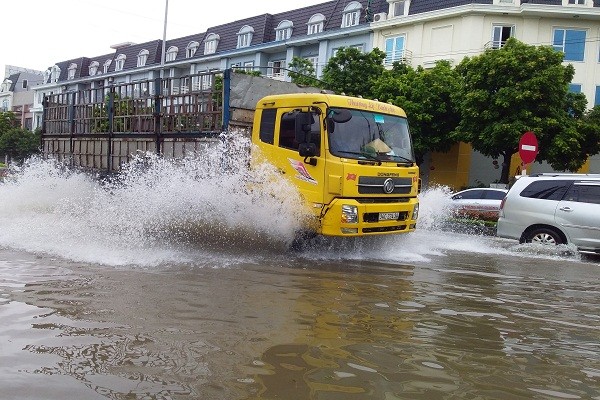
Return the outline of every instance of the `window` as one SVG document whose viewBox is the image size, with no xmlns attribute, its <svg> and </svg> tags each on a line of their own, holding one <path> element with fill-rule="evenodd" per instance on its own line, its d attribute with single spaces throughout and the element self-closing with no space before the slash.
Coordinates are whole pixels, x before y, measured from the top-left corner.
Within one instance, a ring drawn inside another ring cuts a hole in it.
<svg viewBox="0 0 600 400">
<path fill-rule="evenodd" d="M 580 84 L 569 84 L 568 87 L 569 92 L 576 93 L 581 93 L 582 89 L 582 85 Z"/>
<path fill-rule="evenodd" d="M 178 48 L 175 46 L 170 46 L 167 51 L 165 57 L 165 62 L 175 61 L 176 58 L 178 53 Z"/>
<path fill-rule="evenodd" d="M 90 76 L 93 76 L 97 74 L 99 66 L 99 63 L 96 61 L 94 61 L 90 63 L 88 71 Z"/>
<path fill-rule="evenodd" d="M 123 70 L 126 58 L 125 54 L 119 54 L 116 59 L 115 64 L 115 71 L 121 71 Z"/>
<path fill-rule="evenodd" d="M 396 17 L 403 16 L 408 14 L 408 10 L 409 2 L 408 0 L 404 0 L 400 1 L 397 1 L 390 3 L 389 9 L 389 13 L 391 17 Z"/>
<path fill-rule="evenodd" d="M 9 101 L 7 99 L 3 99 L 2 103 L 2 107 L 1 108 L 3 112 L 4 112 L 8 111 L 9 105 Z"/>
<path fill-rule="evenodd" d="M 341 27 L 349 27 L 358 25 L 360 21 L 360 15 L 362 7 L 360 3 L 355 1 L 352 1 L 344 8 Z"/>
<path fill-rule="evenodd" d="M 276 109 L 264 109 L 261 114 L 260 131 L 259 136 L 261 141 L 264 143 L 273 144 L 274 142 L 274 138 L 275 122 L 277 111 Z"/>
<path fill-rule="evenodd" d="M 71 63 L 68 68 L 68 79 L 70 80 L 75 78 L 75 76 L 77 69 L 77 64 L 73 63 Z"/>
<path fill-rule="evenodd" d="M 509 38 L 514 36 L 514 25 L 507 26 L 501 25 L 497 25 L 492 27 L 492 48 L 497 49 L 501 48 L 506 42 Z"/>
<path fill-rule="evenodd" d="M 243 69 L 247 72 L 252 72 L 254 69 L 254 61 L 246 61 L 248 62 L 244 62 L 244 67 Z"/>
<path fill-rule="evenodd" d="M 58 82 L 58 80 L 60 76 L 61 70 L 57 65 L 54 65 L 51 70 L 51 73 L 50 78 L 52 83 Z"/>
<path fill-rule="evenodd" d="M 563 52 L 565 61 L 583 61 L 585 48 L 586 34 L 586 30 L 562 29 L 555 29 L 553 37 L 553 46 L 555 50 Z"/>
<path fill-rule="evenodd" d="M 193 41 L 189 43 L 186 48 L 186 58 L 190 58 L 194 56 L 199 46 L 199 43 L 195 41 Z"/>
<path fill-rule="evenodd" d="M 385 64 L 390 65 L 397 61 L 403 61 L 405 57 L 404 44 L 405 40 L 405 36 L 398 36 L 396 37 L 387 38 L 385 42 L 385 51 L 386 55 Z"/>
<path fill-rule="evenodd" d="M 280 41 L 289 39 L 291 36 L 293 28 L 293 24 L 291 21 L 287 20 L 282 20 L 278 25 L 275 30 L 276 30 L 276 41 Z"/>
<path fill-rule="evenodd" d="M 214 54 L 216 51 L 220 39 L 219 35 L 212 33 L 207 36 L 207 37 L 205 41 L 205 45 L 204 54 Z"/>
<path fill-rule="evenodd" d="M 267 77 L 273 78 L 276 79 L 283 79 L 285 74 L 285 68 L 286 64 L 285 60 L 277 60 L 279 61 L 274 61 L 268 62 Z"/>
<path fill-rule="evenodd" d="M 137 67 L 141 67 L 145 66 L 148 58 L 149 52 L 148 50 L 144 49 L 142 49 L 138 54 L 137 63 Z"/>
<path fill-rule="evenodd" d="M 22 82 L 22 87 L 23 89 L 27 89 L 28 87 L 28 80 L 26 79 L 25 78 Z"/>
<path fill-rule="evenodd" d="M 600 86 L 596 86 L 595 93 L 595 95 L 594 106 L 599 105 L 600 105 Z"/>
<path fill-rule="evenodd" d="M 594 184 L 588 184 L 577 182 L 573 184 L 573 185 L 567 193 L 564 200 L 585 203 L 600 204 L 600 185 Z"/>
<path fill-rule="evenodd" d="M 567 189 L 571 185 L 571 181 L 549 180 L 540 180 L 532 183 L 521 192 L 520 195 L 522 197 L 552 200 L 561 200 Z"/>
<path fill-rule="evenodd" d="M 284 113 L 281 117 L 279 132 L 279 147 L 288 148 L 286 149 L 298 150 L 299 144 L 295 139 L 295 117 L 296 113 L 291 112 L 289 113 Z"/>
<path fill-rule="evenodd" d="M 248 47 L 250 46 L 252 41 L 254 30 L 251 26 L 245 25 L 240 30 L 237 34 L 238 35 L 237 48 L 241 48 Z"/>
<path fill-rule="evenodd" d="M 315 14 L 309 19 L 308 24 L 308 30 L 307 34 L 310 35 L 319 33 L 323 31 L 323 29 L 325 18 L 323 14 L 317 13 L 319 14 Z"/>
<path fill-rule="evenodd" d="M 586 0 L 567 0 L 567 4 L 570 5 L 586 5 Z M 564 0 L 563 0 L 563 4 L 564 4 Z"/>
<path fill-rule="evenodd" d="M 104 73 L 108 73 L 110 65 L 111 65 L 112 61 L 112 60 L 108 59 L 110 60 L 106 60 L 103 65 L 103 71 Z"/>
</svg>

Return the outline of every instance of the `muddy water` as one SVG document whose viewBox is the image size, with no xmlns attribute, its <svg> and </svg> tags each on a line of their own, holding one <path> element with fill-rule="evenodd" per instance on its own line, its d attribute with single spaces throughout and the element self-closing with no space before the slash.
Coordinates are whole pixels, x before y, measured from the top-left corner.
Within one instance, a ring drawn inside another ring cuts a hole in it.
<svg viewBox="0 0 600 400">
<path fill-rule="evenodd" d="M 270 254 L 266 258 L 233 253 L 211 263 L 193 263 L 147 268 L 131 266 L 117 268 L 71 262 L 2 249 L 0 271 L 0 383 L 3 399 L 412 399 L 600 398 L 600 277 L 597 261 L 503 253 L 492 255 L 441 250 L 446 254 L 423 256 L 428 259 L 408 263 L 360 258 L 366 250 L 355 251 L 350 258 L 325 257 L 325 249 L 315 261 L 315 254 Z"/>
<path fill-rule="evenodd" d="M 448 195 L 443 188 L 428 190 L 420 196 L 419 230 L 408 235 L 362 240 L 319 242 L 296 253 L 286 250 L 302 218 L 297 194 L 268 170 L 244 170 L 246 162 L 226 164 L 237 172 L 222 174 L 222 159 L 209 154 L 198 161 L 174 163 L 145 159 L 139 170 L 134 164 L 118 184 L 103 183 L 39 160 L 10 176 L 0 189 L 0 400 L 140 399 L 600 399 L 600 260 L 579 258 L 567 248 L 539 248 L 490 237 L 443 231 L 439 224 L 447 217 Z M 271 183 L 262 190 L 257 182 Z"/>
</svg>

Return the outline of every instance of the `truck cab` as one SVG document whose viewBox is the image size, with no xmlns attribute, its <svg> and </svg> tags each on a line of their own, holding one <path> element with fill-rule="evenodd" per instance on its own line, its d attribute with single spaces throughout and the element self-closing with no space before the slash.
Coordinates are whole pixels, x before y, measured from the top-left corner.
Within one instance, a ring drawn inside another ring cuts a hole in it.
<svg viewBox="0 0 600 400">
<path fill-rule="evenodd" d="M 297 187 L 314 217 L 310 229 L 326 236 L 356 236 L 405 233 L 415 230 L 418 211 L 419 173 L 415 160 L 406 115 L 401 108 L 381 102 L 352 97 L 322 93 L 296 93 L 266 96 L 259 101 L 256 107 L 251 139 L 258 154 L 251 157 L 253 161 L 266 160 Z"/>
</svg>

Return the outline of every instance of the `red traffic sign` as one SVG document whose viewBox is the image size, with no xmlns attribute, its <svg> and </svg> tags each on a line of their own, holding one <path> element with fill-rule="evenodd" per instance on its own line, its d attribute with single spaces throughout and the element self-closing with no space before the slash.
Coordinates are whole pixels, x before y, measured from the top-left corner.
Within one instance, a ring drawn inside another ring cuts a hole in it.
<svg viewBox="0 0 600 400">
<path fill-rule="evenodd" d="M 539 150 L 537 138 L 533 132 L 529 131 L 524 133 L 519 142 L 518 152 L 521 159 L 524 164 L 528 164 L 534 161 L 537 155 Z"/>
</svg>

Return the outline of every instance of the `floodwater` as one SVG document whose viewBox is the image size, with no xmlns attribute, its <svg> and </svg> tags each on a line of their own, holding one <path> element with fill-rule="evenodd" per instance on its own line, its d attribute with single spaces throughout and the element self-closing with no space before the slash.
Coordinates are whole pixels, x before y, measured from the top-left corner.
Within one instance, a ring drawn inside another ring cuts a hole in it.
<svg viewBox="0 0 600 400">
<path fill-rule="evenodd" d="M 580 257 L 566 248 L 546 249 L 491 237 L 444 231 L 438 227 L 448 205 L 444 189 L 432 189 L 422 195 L 420 230 L 408 235 L 340 242 L 318 242 L 300 251 L 287 251 L 301 215 L 288 210 L 301 208 L 293 191 L 266 171 L 261 171 L 277 189 L 244 191 L 245 182 L 261 181 L 242 166 L 226 176 L 215 172 L 215 163 L 171 164 L 152 160 L 132 169 L 123 182 L 99 184 L 86 176 L 66 172 L 48 162 L 34 161 L 0 187 L 0 399 L 384 399 L 600 399 L 600 260 Z"/>
</svg>

